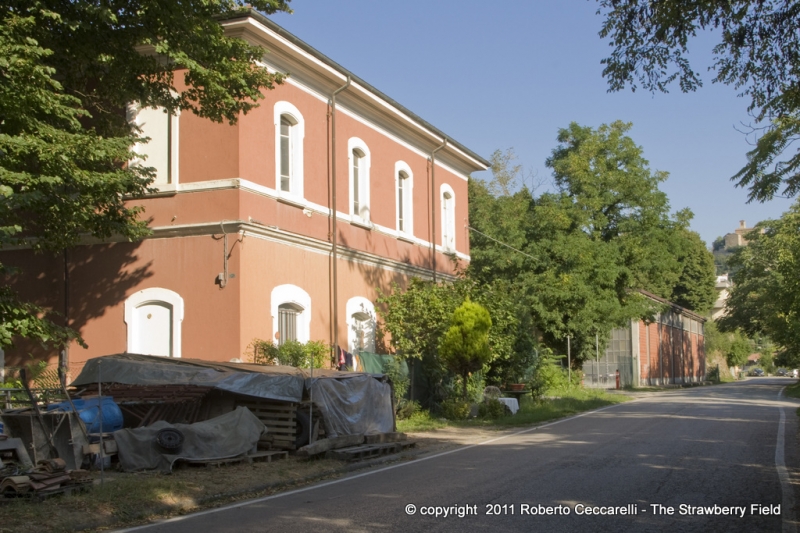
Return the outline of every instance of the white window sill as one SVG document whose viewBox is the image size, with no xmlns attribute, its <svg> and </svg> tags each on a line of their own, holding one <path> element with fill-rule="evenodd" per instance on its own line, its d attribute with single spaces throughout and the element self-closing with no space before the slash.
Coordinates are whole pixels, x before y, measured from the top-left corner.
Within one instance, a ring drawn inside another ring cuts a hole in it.
<svg viewBox="0 0 800 533">
<path fill-rule="evenodd" d="M 283 192 L 279 192 L 277 199 L 280 202 L 294 207 L 303 208 L 307 208 L 307 201 L 303 197 Z"/>
<path fill-rule="evenodd" d="M 371 231 L 374 229 L 374 225 L 369 221 L 355 216 L 351 216 L 351 225 L 357 226 Z"/>
<path fill-rule="evenodd" d="M 413 244 L 417 243 L 416 242 L 416 241 L 412 235 L 405 233 L 398 232 L 397 239 L 406 242 Z"/>
</svg>

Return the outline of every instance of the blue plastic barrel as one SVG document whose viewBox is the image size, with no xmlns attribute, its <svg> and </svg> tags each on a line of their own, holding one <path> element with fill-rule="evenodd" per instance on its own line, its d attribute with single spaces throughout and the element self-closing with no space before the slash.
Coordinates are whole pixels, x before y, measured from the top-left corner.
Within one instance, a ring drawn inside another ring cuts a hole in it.
<svg viewBox="0 0 800 533">
<path fill-rule="evenodd" d="M 94 397 L 86 399 L 74 399 L 73 403 L 77 411 L 79 416 L 86 426 L 88 433 L 100 433 L 100 409 L 97 408 L 100 404 L 100 398 Z M 123 415 L 118 405 L 114 402 L 112 397 L 104 396 L 102 399 L 102 430 L 104 433 L 116 431 L 123 428 Z M 72 411 L 69 402 L 63 402 L 56 404 L 52 404 L 47 407 L 48 411 L 58 410 L 67 411 Z"/>
</svg>

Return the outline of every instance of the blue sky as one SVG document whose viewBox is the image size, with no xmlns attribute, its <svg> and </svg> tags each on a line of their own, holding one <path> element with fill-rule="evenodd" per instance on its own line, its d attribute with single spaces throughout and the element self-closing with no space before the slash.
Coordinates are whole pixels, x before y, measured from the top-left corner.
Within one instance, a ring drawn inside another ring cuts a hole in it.
<svg viewBox="0 0 800 533">
<path fill-rule="evenodd" d="M 750 122 L 746 109 L 749 100 L 737 97 L 734 88 L 711 83 L 714 74 L 706 72 L 718 34 L 701 35 L 693 44 L 692 66 L 703 74 L 704 86 L 696 93 L 682 94 L 677 86 L 669 94 L 626 91 L 608 94 L 600 60 L 610 53 L 609 45 L 598 36 L 602 21 L 593 0 L 536 0 L 525 2 L 480 2 L 472 0 L 406 0 L 399 2 L 356 0 L 292 0 L 293 14 L 276 14 L 271 19 L 487 159 L 495 149 L 514 148 L 520 163 L 548 188 L 552 178 L 544 163 L 556 144 L 557 131 L 573 121 L 594 127 L 617 120 L 634 123 L 629 135 L 642 147 L 652 169 L 670 172 L 670 178 L 660 187 L 668 194 L 673 211 L 688 207 L 696 214 L 691 226 L 709 245 L 717 237 L 733 231 L 743 218 L 750 227 L 757 221 L 782 215 L 792 201 L 779 198 L 765 204 L 746 204 L 747 194 L 728 179 L 745 164 L 749 140 L 735 128 Z M 489 178 L 488 172 L 474 175 Z"/>
</svg>

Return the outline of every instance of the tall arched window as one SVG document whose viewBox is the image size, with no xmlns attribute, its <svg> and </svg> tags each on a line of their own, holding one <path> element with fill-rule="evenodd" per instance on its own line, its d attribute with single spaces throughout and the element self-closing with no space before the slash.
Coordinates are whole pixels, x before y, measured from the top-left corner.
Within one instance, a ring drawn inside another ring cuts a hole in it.
<svg viewBox="0 0 800 533">
<path fill-rule="evenodd" d="M 304 121 L 298 109 L 288 102 L 280 101 L 275 104 L 274 114 L 275 120 L 275 131 L 276 145 L 275 149 L 276 165 L 276 190 L 282 195 L 298 197 L 304 197 L 303 155 Z"/>
<path fill-rule="evenodd" d="M 298 341 L 298 317 L 300 317 L 304 310 L 301 306 L 291 303 L 286 303 L 278 306 L 278 344 L 280 345 L 290 340 Z"/>
<path fill-rule="evenodd" d="M 184 315 L 184 303 L 180 295 L 170 290 L 162 288 L 149 288 L 136 292 L 125 300 L 124 319 L 127 325 L 127 352 L 148 355 L 154 355 L 172 357 L 181 357 L 181 326 Z"/>
<path fill-rule="evenodd" d="M 395 163 L 396 197 L 397 229 L 400 233 L 410 236 L 413 235 L 413 174 L 409 166 L 404 161 L 399 161 Z"/>
<path fill-rule="evenodd" d="M 360 217 L 362 213 L 361 209 L 362 205 L 362 196 L 361 187 L 363 186 L 364 172 L 364 164 L 365 154 L 359 149 L 357 148 L 352 150 L 351 156 L 353 181 L 352 211 L 355 215 Z M 359 182 L 359 178 L 361 178 L 362 182 Z"/>
<path fill-rule="evenodd" d="M 291 129 L 295 124 L 289 115 L 282 115 L 280 118 L 280 190 L 286 192 L 291 192 L 291 183 L 293 172 L 291 157 L 292 153 L 292 140 Z"/>
<path fill-rule="evenodd" d="M 375 341 L 376 319 L 374 305 L 367 299 L 363 297 L 354 297 L 349 299 L 346 305 L 346 320 L 348 328 L 348 347 L 350 352 L 357 353 L 362 351 L 375 352 Z"/>
<path fill-rule="evenodd" d="M 271 294 L 271 312 L 275 339 L 279 345 L 289 340 L 294 340 L 304 343 L 310 341 L 310 329 L 311 299 L 308 293 L 298 286 L 286 284 L 275 287 Z"/>
<path fill-rule="evenodd" d="M 368 225 L 370 221 L 370 171 L 371 159 L 369 149 L 361 139 L 351 137 L 348 142 L 348 148 L 350 208 L 351 221 Z"/>
<path fill-rule="evenodd" d="M 455 251 L 455 195 L 453 189 L 447 184 L 441 185 L 441 193 L 440 197 L 441 209 L 442 243 L 442 248 L 446 251 Z"/>
<path fill-rule="evenodd" d="M 155 168 L 155 178 L 151 185 L 161 190 L 167 190 L 174 189 L 178 182 L 179 110 L 170 115 L 164 107 L 152 107 L 142 108 L 137 103 L 127 106 L 127 117 L 128 121 L 138 127 L 141 136 L 150 138 L 146 143 L 137 143 L 132 150 L 141 156 L 131 161 L 131 165 L 137 165 Z"/>
</svg>

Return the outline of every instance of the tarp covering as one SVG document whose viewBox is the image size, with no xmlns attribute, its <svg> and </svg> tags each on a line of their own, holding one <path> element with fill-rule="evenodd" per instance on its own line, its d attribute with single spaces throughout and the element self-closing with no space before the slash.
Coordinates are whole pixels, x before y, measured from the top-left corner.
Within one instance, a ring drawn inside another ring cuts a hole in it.
<svg viewBox="0 0 800 533">
<path fill-rule="evenodd" d="M 380 354 L 362 351 L 357 354 L 361 363 L 362 368 L 359 369 L 364 372 L 376 374 L 383 374 L 386 363 L 394 359 L 396 356 L 385 354 Z M 409 371 L 408 365 L 405 360 L 400 359 L 400 374 L 404 377 L 408 377 Z"/>
<path fill-rule="evenodd" d="M 120 463 L 125 471 L 158 470 L 167 473 L 171 472 L 174 462 L 179 459 L 198 460 L 215 460 L 235 457 L 256 449 L 259 437 L 268 430 L 262 422 L 245 407 L 239 407 L 233 411 L 221 416 L 205 421 L 192 424 L 170 424 L 163 421 L 159 421 L 147 427 L 132 429 L 123 429 L 113 433 L 117 444 Z M 176 428 L 184 435 L 184 442 L 179 452 L 175 454 L 165 453 L 156 442 L 156 434 L 163 428 Z"/>
<path fill-rule="evenodd" d="M 345 379 L 314 379 L 312 385 L 313 401 L 321 411 L 326 433 L 329 438 L 346 435 L 386 433 L 394 431 L 394 420 L 390 384 L 375 379 L 372 375 L 363 374 Z"/>
<path fill-rule="evenodd" d="M 72 385 L 77 387 L 100 382 L 133 385 L 193 385 L 211 387 L 235 393 L 268 399 L 292 402 L 302 401 L 305 374 L 298 369 L 288 366 L 270 366 L 235 363 L 221 363 L 192 359 L 176 359 L 135 354 L 117 354 L 90 359 Z"/>
<path fill-rule="evenodd" d="M 333 436 L 386 432 L 394 431 L 394 414 L 391 399 L 391 387 L 381 373 L 345 372 L 328 369 L 313 369 L 313 377 L 310 370 L 286 366 L 261 365 L 237 363 L 222 363 L 193 359 L 180 359 L 134 354 L 117 354 L 90 359 L 72 385 L 78 387 L 101 382 L 148 386 L 169 385 L 194 385 L 214 388 L 238 394 L 267 399 L 299 403 L 311 393 L 311 399 L 323 414 L 327 435 Z"/>
</svg>

